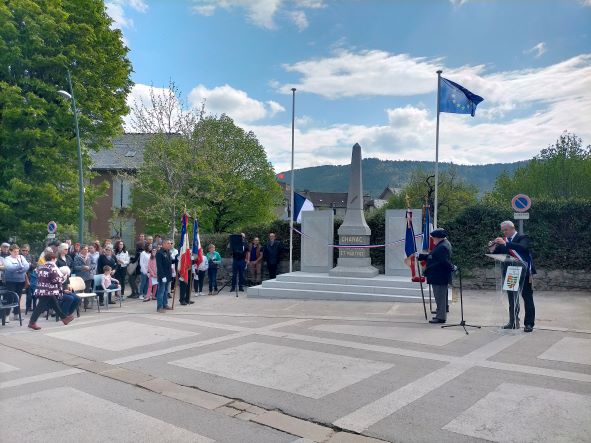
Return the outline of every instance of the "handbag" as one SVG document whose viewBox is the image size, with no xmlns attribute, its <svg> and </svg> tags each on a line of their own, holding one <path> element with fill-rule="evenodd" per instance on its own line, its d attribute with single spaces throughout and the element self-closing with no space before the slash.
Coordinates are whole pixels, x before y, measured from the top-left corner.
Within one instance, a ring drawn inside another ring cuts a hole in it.
<svg viewBox="0 0 591 443">
<path fill-rule="evenodd" d="M 26 272 L 25 274 L 25 283 L 24 288 L 27 289 L 30 287 L 30 281 L 29 276 Z"/>
<path fill-rule="evenodd" d="M 132 275 L 134 275 L 136 271 L 138 263 L 137 261 L 134 262 L 127 265 L 127 274 L 131 276 Z"/>
</svg>

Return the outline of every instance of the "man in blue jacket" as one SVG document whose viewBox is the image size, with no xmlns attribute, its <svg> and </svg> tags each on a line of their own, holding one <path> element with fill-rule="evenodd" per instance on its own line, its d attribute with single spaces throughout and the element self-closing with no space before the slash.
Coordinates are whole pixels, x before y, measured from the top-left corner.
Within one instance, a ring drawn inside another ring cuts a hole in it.
<svg viewBox="0 0 591 443">
<path fill-rule="evenodd" d="M 435 245 L 432 251 L 427 254 L 417 254 L 419 260 L 426 260 L 427 264 L 424 273 L 428 282 L 432 287 L 437 307 L 436 316 L 428 323 L 445 323 L 447 316 L 446 312 L 448 295 L 448 286 L 451 282 L 451 278 L 454 267 L 451 261 L 452 251 L 451 243 L 447 240 L 448 232 L 443 229 L 434 229 L 430 235 L 433 239 Z"/>
</svg>

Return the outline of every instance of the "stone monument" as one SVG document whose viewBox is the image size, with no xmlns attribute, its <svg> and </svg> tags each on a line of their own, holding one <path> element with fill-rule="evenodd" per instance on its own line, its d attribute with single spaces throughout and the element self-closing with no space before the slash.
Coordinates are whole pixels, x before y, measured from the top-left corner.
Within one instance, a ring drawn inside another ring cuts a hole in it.
<svg viewBox="0 0 591 443">
<path fill-rule="evenodd" d="M 340 246 L 347 245 L 353 246 L 370 244 L 370 237 L 371 231 L 365 220 L 363 209 L 363 197 L 361 151 L 360 145 L 356 143 L 353 147 L 352 152 L 347 207 L 344 220 L 338 231 Z M 368 248 L 339 248 L 339 255 L 336 267 L 329 271 L 330 277 L 346 277 L 370 278 L 378 276 L 378 269 L 372 266 Z"/>
<path fill-rule="evenodd" d="M 333 266 L 333 251 L 332 246 L 334 235 L 334 215 L 332 211 L 304 211 L 302 214 L 302 228 L 303 234 L 301 240 L 301 255 L 300 268 L 302 272 L 319 273 L 327 273 Z"/>
</svg>

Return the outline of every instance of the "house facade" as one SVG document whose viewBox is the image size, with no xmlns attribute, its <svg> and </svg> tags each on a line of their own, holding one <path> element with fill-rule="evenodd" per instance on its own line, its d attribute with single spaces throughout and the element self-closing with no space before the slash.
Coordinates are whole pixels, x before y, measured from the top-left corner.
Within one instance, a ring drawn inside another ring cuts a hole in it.
<svg viewBox="0 0 591 443">
<path fill-rule="evenodd" d="M 143 161 L 143 155 L 144 147 L 149 135 L 145 134 L 125 134 L 114 139 L 112 148 L 90 153 L 92 162 L 91 169 L 96 175 L 90 182 L 94 185 L 100 185 L 107 182 L 108 189 L 105 195 L 97 199 L 93 208 L 95 218 L 90 221 L 88 226 L 93 240 L 98 239 L 103 243 L 105 239 L 121 238 L 130 249 L 135 243 L 135 239 L 144 228 L 142 221 L 135 218 L 131 211 L 131 183 L 125 179 L 125 174 L 135 173 Z"/>
</svg>

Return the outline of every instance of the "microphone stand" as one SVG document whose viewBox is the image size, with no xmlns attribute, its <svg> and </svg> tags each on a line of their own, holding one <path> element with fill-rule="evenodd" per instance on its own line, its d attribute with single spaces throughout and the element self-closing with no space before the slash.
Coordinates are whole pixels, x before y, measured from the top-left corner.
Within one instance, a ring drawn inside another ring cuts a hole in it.
<svg viewBox="0 0 591 443">
<path fill-rule="evenodd" d="M 461 319 L 460 323 L 456 324 L 442 325 L 442 328 L 453 327 L 462 326 L 467 336 L 469 334 L 466 327 L 476 328 L 480 329 L 481 326 L 472 325 L 466 323 L 464 319 L 463 300 L 463 294 L 462 277 L 461 270 L 459 267 L 457 270 L 459 275 L 460 287 L 460 299 L 461 315 Z"/>
</svg>

